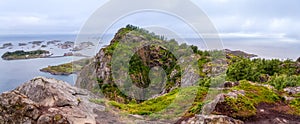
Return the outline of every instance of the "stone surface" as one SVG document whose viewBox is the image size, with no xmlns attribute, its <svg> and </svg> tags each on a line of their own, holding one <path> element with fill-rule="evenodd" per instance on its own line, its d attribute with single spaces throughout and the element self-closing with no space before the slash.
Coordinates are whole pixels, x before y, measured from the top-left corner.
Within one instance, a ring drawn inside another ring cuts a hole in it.
<svg viewBox="0 0 300 124">
<path fill-rule="evenodd" d="M 90 102 L 90 99 L 94 99 L 98 97 L 88 91 L 74 87 L 65 82 L 54 79 L 49 79 L 41 77 L 37 77 L 15 89 L 14 91 L 6 92 L 0 95 L 0 123 L 29 123 L 27 124 L 35 123 L 42 124 L 46 123 L 69 124 L 82 124 L 86 123 L 91 124 L 98 124 L 102 123 L 102 119 L 108 122 L 121 123 L 115 115 L 111 113 L 105 112 L 105 106 L 97 104 Z"/>
<path fill-rule="evenodd" d="M 289 88 L 284 88 L 284 91 L 291 95 L 297 94 L 300 93 L 300 87 L 287 87 Z"/>
<path fill-rule="evenodd" d="M 239 120 L 234 119 L 230 117 L 221 115 L 196 115 L 196 116 L 189 119 L 185 121 L 182 121 L 181 124 L 243 124 L 245 123 Z"/>
</svg>

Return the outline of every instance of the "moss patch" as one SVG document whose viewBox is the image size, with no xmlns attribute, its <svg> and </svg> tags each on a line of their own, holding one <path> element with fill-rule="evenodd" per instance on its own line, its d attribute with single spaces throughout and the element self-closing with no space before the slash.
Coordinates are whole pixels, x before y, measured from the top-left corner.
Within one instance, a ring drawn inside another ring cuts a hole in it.
<svg viewBox="0 0 300 124">
<path fill-rule="evenodd" d="M 300 98 L 296 98 L 298 99 L 295 99 L 290 102 L 290 106 L 293 108 L 295 112 L 293 113 L 300 116 Z"/>
<path fill-rule="evenodd" d="M 197 113 L 201 110 L 203 103 L 202 101 L 206 94 L 208 89 L 207 88 L 199 87 L 187 87 L 189 88 L 184 88 L 172 90 L 172 91 L 166 94 L 153 99 L 148 100 L 141 103 L 131 102 L 127 104 L 119 103 L 114 101 L 110 101 L 109 104 L 123 111 L 124 112 L 132 114 L 147 115 L 151 115 L 151 117 L 158 118 L 156 117 L 161 117 L 164 115 L 161 113 L 167 113 L 169 118 L 170 117 L 174 117 L 187 116 L 193 115 Z M 187 111 L 182 109 L 186 108 L 184 107 L 189 107 Z M 188 106 L 190 103 L 191 107 L 189 106 Z"/>
<path fill-rule="evenodd" d="M 278 102 L 282 100 L 283 98 L 278 95 L 278 94 L 267 88 L 262 86 L 258 86 L 250 84 L 248 81 L 240 81 L 240 85 L 232 88 L 232 90 L 243 90 L 245 91 L 245 95 L 239 95 L 237 99 L 226 97 L 224 102 L 220 104 L 220 107 L 226 110 L 221 111 L 221 113 L 224 112 L 228 115 L 235 118 L 241 118 L 243 119 L 248 117 L 253 116 L 256 114 L 256 106 L 260 103 L 270 103 L 270 104 Z"/>
</svg>

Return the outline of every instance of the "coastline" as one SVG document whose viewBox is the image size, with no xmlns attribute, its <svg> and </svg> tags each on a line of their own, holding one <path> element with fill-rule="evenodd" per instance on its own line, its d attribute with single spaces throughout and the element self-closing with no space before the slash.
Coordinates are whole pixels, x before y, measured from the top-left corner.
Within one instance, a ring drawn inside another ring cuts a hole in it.
<svg viewBox="0 0 300 124">
<path fill-rule="evenodd" d="M 0 66 L 4 71 L 0 72 L 1 76 L 0 77 L 0 86 L 4 88 L 0 92 L 6 91 L 14 88 L 18 85 L 37 76 L 43 76 L 52 78 L 56 78 L 74 84 L 74 79 L 75 81 L 76 74 L 66 75 L 54 75 L 40 71 L 40 69 L 50 66 L 58 65 L 68 63 L 74 60 L 78 60 L 82 58 L 77 56 L 73 57 L 67 56 L 68 57 L 56 58 L 44 58 L 21 60 L 7 61 L 0 59 Z M 77 35 L 61 35 L 57 36 L 53 35 L 34 35 L 30 36 L 24 35 L 17 36 L 13 35 L 11 35 L 4 37 L 0 38 L 0 46 L 6 43 L 12 43 L 13 48 L 0 49 L 0 53 L 1 55 L 5 52 L 9 51 L 12 52 L 16 50 L 36 50 L 40 49 L 44 50 L 48 50 L 53 53 L 53 56 L 63 56 L 64 53 L 70 52 L 70 49 L 62 49 L 52 44 L 47 45 L 47 47 L 42 47 L 42 44 L 33 48 L 31 44 L 27 43 L 34 41 L 44 41 L 45 45 L 49 41 L 59 41 L 63 42 L 70 41 L 74 41 L 76 36 Z M 276 48 L 271 51 L 263 50 L 264 47 L 248 46 L 242 45 L 246 43 L 224 40 L 224 49 L 236 50 L 240 50 L 249 53 L 254 54 L 259 56 L 256 58 L 274 59 L 285 60 L 289 58 L 296 60 L 299 56 L 296 54 L 300 52 L 280 52 L 280 54 L 288 54 L 296 57 L 286 57 L 284 58 L 276 57 Z M 16 77 L 5 77 L 5 75 L 21 75 L 17 77 L 20 79 L 16 79 Z M 194 43 L 195 39 L 191 38 L 188 42 Z M 271 56 L 264 56 L 270 53 L 275 54 Z M 22 44 L 19 47 L 19 43 L 26 43 L 27 45 Z M 14 84 L 6 84 L 10 82 L 14 82 Z M 259 53 L 268 53 L 264 55 Z M 104 44 L 107 44 L 105 40 Z M 295 44 L 293 47 L 297 47 Z M 290 50 L 297 51 L 292 49 Z M 22 70 L 19 69 L 22 68 Z"/>
</svg>

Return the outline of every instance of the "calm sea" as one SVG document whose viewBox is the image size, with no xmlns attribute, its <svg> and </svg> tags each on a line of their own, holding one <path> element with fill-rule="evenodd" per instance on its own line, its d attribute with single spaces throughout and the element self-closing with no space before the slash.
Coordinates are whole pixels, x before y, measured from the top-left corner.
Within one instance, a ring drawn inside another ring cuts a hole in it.
<svg viewBox="0 0 300 124">
<path fill-rule="evenodd" d="M 76 80 L 76 75 L 74 74 L 68 76 L 64 76 L 52 75 L 48 73 L 40 72 L 39 70 L 50 65 L 56 65 L 65 63 L 80 59 L 80 57 L 64 57 L 62 58 L 44 58 L 24 60 L 18 60 L 8 61 L 0 59 L 0 92 L 3 92 L 11 90 L 15 88 L 21 84 L 28 81 L 33 78 L 38 76 L 42 76 L 50 78 L 54 78 L 65 81 L 73 85 Z M 0 46 L 5 43 L 12 43 L 14 47 L 4 49 L 0 49 L 0 55 L 8 51 L 23 50 L 31 50 L 42 49 L 51 51 L 55 55 L 62 55 L 67 52 L 70 52 L 67 50 L 63 50 L 53 45 L 49 45 L 45 48 L 41 48 L 40 46 L 35 46 L 34 49 L 32 43 L 22 47 L 18 46 L 18 43 L 27 43 L 31 41 L 46 41 L 53 40 L 70 41 L 74 41 L 77 35 L 0 35 Z"/>
</svg>

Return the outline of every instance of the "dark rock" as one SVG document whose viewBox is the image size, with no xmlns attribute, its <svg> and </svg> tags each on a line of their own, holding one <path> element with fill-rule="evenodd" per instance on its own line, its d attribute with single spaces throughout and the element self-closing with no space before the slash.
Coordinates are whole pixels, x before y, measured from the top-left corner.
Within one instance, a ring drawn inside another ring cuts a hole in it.
<svg viewBox="0 0 300 124">
<path fill-rule="evenodd" d="M 58 40 L 51 40 L 53 41 L 49 41 L 48 40 L 47 45 L 54 44 L 55 44 L 62 41 Z"/>
<path fill-rule="evenodd" d="M 5 43 L 1 46 L 3 47 L 0 47 L 0 49 L 4 49 L 10 47 L 10 48 L 14 45 L 11 43 Z"/>
<path fill-rule="evenodd" d="M 20 43 L 17 45 L 22 46 L 26 46 L 28 44 L 24 43 Z"/>
<path fill-rule="evenodd" d="M 40 46 L 44 41 L 31 41 L 33 42 L 28 42 L 34 45 Z"/>
<path fill-rule="evenodd" d="M 66 49 L 73 48 L 75 43 L 71 41 L 65 41 L 67 42 L 57 44 L 58 47 L 62 49 Z"/>
<path fill-rule="evenodd" d="M 240 85 L 239 84 L 239 82 L 234 82 L 226 81 L 224 84 L 225 89 L 226 88 L 230 88 L 236 86 Z"/>
</svg>

